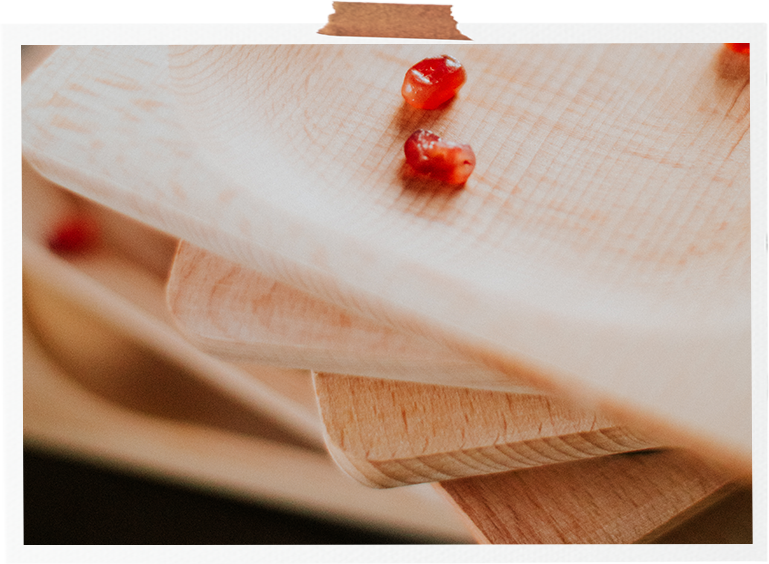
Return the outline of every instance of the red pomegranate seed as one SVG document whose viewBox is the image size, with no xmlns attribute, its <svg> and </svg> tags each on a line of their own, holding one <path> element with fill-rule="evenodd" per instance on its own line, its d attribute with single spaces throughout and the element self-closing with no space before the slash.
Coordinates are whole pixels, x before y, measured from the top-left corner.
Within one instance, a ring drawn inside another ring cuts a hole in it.
<svg viewBox="0 0 769 564">
<path fill-rule="evenodd" d="M 726 43 L 725 45 L 731 50 L 738 53 L 750 55 L 750 43 Z"/>
<path fill-rule="evenodd" d="M 82 215 L 74 215 L 65 218 L 58 223 L 54 228 L 48 240 L 48 246 L 50 250 L 60 254 L 80 253 L 93 247 L 97 242 L 99 235 L 99 230 L 98 226 L 92 218 Z"/>
<path fill-rule="evenodd" d="M 458 61 L 446 55 L 440 57 L 424 59 L 410 68 L 406 74 L 402 88 L 402 94 L 407 103 L 418 109 L 435 109 L 454 97 L 466 80 L 466 74 L 464 69 Z"/>
<path fill-rule="evenodd" d="M 404 150 L 407 162 L 415 172 L 431 178 L 452 184 L 460 185 L 465 183 L 471 174 L 476 164 L 476 158 L 472 149 L 469 145 L 450 142 L 444 140 L 431 131 L 419 129 L 410 136 L 405 143 Z"/>
</svg>

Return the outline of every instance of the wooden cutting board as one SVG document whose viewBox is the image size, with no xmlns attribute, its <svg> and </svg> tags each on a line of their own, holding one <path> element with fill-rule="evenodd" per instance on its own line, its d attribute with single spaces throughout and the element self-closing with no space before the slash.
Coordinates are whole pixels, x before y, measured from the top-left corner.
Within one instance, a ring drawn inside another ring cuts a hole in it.
<svg viewBox="0 0 769 564">
<path fill-rule="evenodd" d="M 24 154 L 43 174 L 69 188 L 332 303 L 389 326 L 459 348 L 489 364 L 605 408 L 664 437 L 685 440 L 747 469 L 751 443 L 749 107 L 749 63 L 718 45 L 403 45 L 62 48 L 23 86 Z M 401 150 L 404 139 L 419 126 L 472 145 L 479 163 L 465 189 L 451 193 L 403 178 Z M 404 71 L 420 58 L 446 50 L 468 68 L 468 81 L 458 98 L 442 111 L 426 113 L 404 107 L 398 92 Z"/>
<path fill-rule="evenodd" d="M 711 466 L 686 451 L 666 450 L 611 456 L 498 474 L 442 482 L 439 486 L 465 515 L 479 542 L 495 544 L 619 544 L 653 542 L 681 523 L 733 493 L 738 487 L 721 468 Z M 730 539 L 743 538 L 750 527 L 749 510 L 740 513 L 739 523 L 723 523 Z"/>
<path fill-rule="evenodd" d="M 720 510 L 706 511 L 734 489 L 730 474 L 681 450 L 612 457 L 604 455 L 652 446 L 598 414 L 585 413 L 544 395 L 507 393 L 333 374 L 315 374 L 314 379 L 328 448 L 341 467 L 362 483 L 378 488 L 428 481 L 442 481 L 435 486 L 452 500 L 480 542 L 539 544 L 652 542 L 662 537 L 691 543 L 692 533 L 678 531 L 661 536 L 704 510 L 703 522 L 710 528 L 703 542 L 745 542 L 751 528 L 749 504 L 741 503 L 732 519 L 719 521 Z M 357 367 L 371 369 L 371 359 L 383 356 L 382 342 L 391 342 L 399 336 L 372 323 L 359 325 L 361 320 L 182 241 L 178 251 L 168 287 L 169 305 L 187 335 L 211 350 L 252 359 L 259 357 L 288 362 L 325 362 L 338 355 L 358 363 Z M 392 364 L 401 366 L 403 350 L 393 346 L 385 349 Z M 555 462 L 581 459 L 581 463 L 551 465 Z M 418 357 L 418 342 L 406 348 Z M 499 472 L 529 467 L 527 472 Z"/>
<path fill-rule="evenodd" d="M 471 387 L 498 388 L 519 393 L 543 393 L 527 385 L 524 374 L 515 383 L 515 376 L 479 362 L 462 352 L 418 335 L 407 334 L 325 301 L 184 241 L 180 241 L 169 276 L 166 292 L 169 309 L 180 329 L 188 339 L 207 352 L 230 360 L 390 379 Z"/>
<path fill-rule="evenodd" d="M 605 456 L 654 446 L 599 414 L 582 411 L 557 399 L 532 393 L 518 394 L 335 374 L 313 375 L 328 448 L 342 469 L 365 485 L 385 488 L 423 482 L 442 482 L 435 487 L 453 501 L 480 542 L 530 544 L 651 542 L 712 506 L 733 490 L 732 475 L 717 464 L 707 463 L 683 450 L 645 452 L 636 456 Z M 252 360 L 261 356 L 274 362 L 328 362 L 339 355 L 352 365 L 371 370 L 372 359 L 387 358 L 385 365 L 419 370 L 414 358 L 431 358 L 420 351 L 418 338 L 403 350 L 403 336 L 362 320 L 182 241 L 174 262 L 167 291 L 172 312 L 187 335 L 212 351 Z M 721 523 L 719 531 L 726 534 L 724 542 L 745 542 L 750 530 L 750 509 L 741 503 L 734 519 Z M 676 531 L 665 537 L 691 543 L 691 533 Z M 721 510 L 715 509 L 702 518 L 711 529 Z M 433 353 L 433 362 L 440 365 L 440 355 Z M 711 531 L 704 542 L 716 542 Z"/>
<path fill-rule="evenodd" d="M 579 410 L 568 404 L 543 395 L 505 393 L 445 386 L 438 386 L 323 373 L 314 375 L 314 382 L 325 430 L 326 445 L 337 463 L 349 474 L 365 484 L 374 487 L 389 487 L 498 473 L 507 470 L 528 468 L 651 448 L 658 445 L 616 424 L 602 414 Z"/>
<path fill-rule="evenodd" d="M 368 486 L 388 487 L 490 473 L 659 446 L 653 440 L 616 424 L 604 415 L 524 387 L 517 393 L 466 388 L 460 383 L 471 384 L 490 372 L 490 368 L 473 363 L 455 351 L 416 337 L 409 337 L 325 303 L 243 267 L 181 241 L 172 267 L 166 292 L 171 312 L 183 333 L 211 353 L 254 362 L 270 362 L 280 366 L 326 370 L 335 365 L 368 377 L 315 373 L 314 381 L 327 447 L 342 468 Z M 434 384 L 452 382 L 453 386 Z"/>
<path fill-rule="evenodd" d="M 659 542 L 749 542 L 751 527 L 750 483 L 743 483 L 723 465 L 702 459 L 686 449 L 648 449 L 652 444 L 634 435 L 631 430 L 615 426 L 599 414 L 586 414 L 545 396 L 525 395 L 381 380 L 334 374 L 313 374 L 328 447 L 338 464 L 362 483 L 376 487 L 389 487 L 431 480 L 455 504 L 479 542 L 497 544 L 617 544 Z M 711 531 L 692 541 L 692 534 L 678 527 L 700 514 L 699 526 Z M 730 519 L 721 519 L 718 534 L 712 532 L 724 509 L 710 508 L 718 503 L 735 505 Z M 738 493 L 742 501 L 721 501 Z"/>
</svg>

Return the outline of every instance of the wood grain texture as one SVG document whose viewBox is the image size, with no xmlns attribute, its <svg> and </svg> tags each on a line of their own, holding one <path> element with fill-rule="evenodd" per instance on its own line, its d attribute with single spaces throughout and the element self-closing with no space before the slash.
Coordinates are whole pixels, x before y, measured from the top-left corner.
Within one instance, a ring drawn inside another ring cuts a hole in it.
<svg viewBox="0 0 769 564">
<path fill-rule="evenodd" d="M 447 493 L 472 524 L 478 541 L 495 544 L 617 544 L 650 542 L 666 533 L 677 524 L 723 498 L 737 487 L 730 484 L 729 475 L 720 468 L 708 465 L 687 451 L 665 450 L 612 456 L 486 476 L 442 482 L 438 487 Z"/>
<path fill-rule="evenodd" d="M 523 393 L 539 393 L 523 382 L 513 387 L 514 377 L 478 362 L 459 351 L 417 335 L 408 335 L 322 300 L 181 240 L 174 259 L 166 290 L 169 308 L 179 327 L 189 339 L 208 352 L 234 360 L 373 377 L 461 386 L 498 387 Z"/>
<path fill-rule="evenodd" d="M 316 373 L 314 379 L 317 398 L 323 420 L 327 447 L 341 467 L 364 484 L 375 487 L 390 487 L 501 471 L 657 446 L 654 442 L 615 425 L 607 417 L 537 393 L 516 394 L 361 377 Z M 167 289 L 170 308 L 184 332 L 209 351 L 231 357 L 319 370 L 342 366 L 352 373 L 420 382 L 457 382 L 457 386 L 479 381 L 491 370 L 429 340 L 402 334 L 347 312 L 182 241 L 175 257 Z"/>
<path fill-rule="evenodd" d="M 338 464 L 353 477 L 372 487 L 390 487 L 479 475 L 648 448 L 657 445 L 650 440 L 617 425 L 601 414 L 579 409 L 565 402 L 540 395 L 506 393 L 446 386 L 439 386 L 330 374 L 314 373 L 314 382 L 324 426 L 327 447 Z"/>
<path fill-rule="evenodd" d="M 436 50 L 431 45 L 290 46 L 61 48 L 24 83 L 23 151 L 36 168 L 63 185 L 296 288 L 407 333 L 415 333 L 471 350 L 489 362 L 526 371 L 533 381 L 611 408 L 614 413 L 749 467 L 751 445 L 749 109 L 749 64 L 717 45 L 456 45 L 451 52 L 468 67 L 468 80 L 459 97 L 442 111 L 425 114 L 405 108 L 398 94 L 405 68 Z M 475 173 L 463 190 L 449 193 L 403 177 L 401 142 L 418 126 L 470 143 L 479 159 Z"/>
</svg>

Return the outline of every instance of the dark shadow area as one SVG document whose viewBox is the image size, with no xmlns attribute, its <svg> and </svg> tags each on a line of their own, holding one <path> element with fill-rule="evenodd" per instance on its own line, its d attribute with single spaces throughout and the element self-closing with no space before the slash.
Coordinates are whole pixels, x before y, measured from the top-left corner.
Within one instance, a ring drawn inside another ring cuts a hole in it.
<svg viewBox="0 0 769 564">
<path fill-rule="evenodd" d="M 655 540 L 655 544 L 753 544 L 752 519 L 752 487 L 742 487 L 699 514 L 694 516 L 659 538 Z"/>
<path fill-rule="evenodd" d="M 128 475 L 26 448 L 24 454 L 24 543 L 28 545 L 83 545 L 252 544 L 256 545 L 347 544 L 414 544 L 413 539 L 384 534 L 294 514 L 265 506 L 228 499 L 176 485 Z"/>
<path fill-rule="evenodd" d="M 453 203 L 465 187 L 450 184 L 418 174 L 404 161 L 399 172 L 399 178 L 402 189 L 396 202 L 397 207 L 405 212 L 425 219 L 436 220 L 451 212 L 454 207 Z"/>
</svg>

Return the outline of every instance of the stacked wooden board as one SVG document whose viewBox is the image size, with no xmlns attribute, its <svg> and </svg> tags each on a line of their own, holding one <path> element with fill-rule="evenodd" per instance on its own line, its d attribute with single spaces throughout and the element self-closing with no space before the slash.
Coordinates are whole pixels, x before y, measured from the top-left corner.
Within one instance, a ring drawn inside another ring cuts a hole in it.
<svg viewBox="0 0 769 564">
<path fill-rule="evenodd" d="M 378 377 L 315 372 L 314 381 L 328 449 L 341 468 L 362 483 L 380 489 L 434 481 L 467 518 L 476 539 L 482 542 L 527 544 L 651 542 L 740 488 L 739 474 L 682 448 L 654 448 L 665 446 L 616 423 L 603 414 L 530 389 L 508 392 L 407 381 L 403 374 L 418 377 L 419 371 L 405 372 L 402 365 L 417 358 L 444 358 L 428 349 L 418 356 L 418 341 L 400 350 L 391 346 L 395 335 L 273 282 L 259 274 L 181 242 L 167 288 L 170 308 L 181 328 L 198 346 L 241 359 L 277 359 L 296 367 L 342 358 L 346 366 L 366 375 L 375 359 L 386 359 L 374 364 Z M 391 338 L 371 339 L 375 331 Z M 356 331 L 359 322 L 367 331 Z"/>
</svg>

